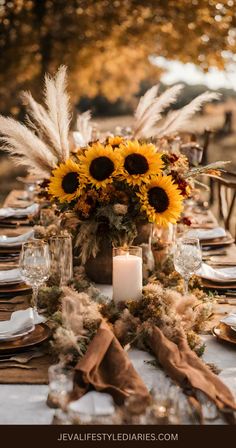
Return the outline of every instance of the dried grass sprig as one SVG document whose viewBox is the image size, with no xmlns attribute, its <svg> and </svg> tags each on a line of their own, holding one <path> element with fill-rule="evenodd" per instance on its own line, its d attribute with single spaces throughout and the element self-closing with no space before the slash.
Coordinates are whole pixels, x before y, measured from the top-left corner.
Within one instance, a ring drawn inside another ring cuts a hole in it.
<svg viewBox="0 0 236 448">
<path fill-rule="evenodd" d="M 101 236 L 98 235 L 98 229 L 99 223 L 94 221 L 89 222 L 81 223 L 75 242 L 75 247 L 80 249 L 80 259 L 83 266 L 91 256 L 96 257 L 97 253 L 99 252 L 99 248 Z"/>
<path fill-rule="evenodd" d="M 200 110 L 203 105 L 204 104 L 211 101 L 220 99 L 220 94 L 213 92 L 205 92 L 199 95 L 195 98 L 188 104 L 182 108 L 176 111 L 170 112 L 165 121 L 163 126 L 156 130 L 155 136 L 161 137 L 172 134 L 176 132 L 184 129 L 193 115 Z"/>
<path fill-rule="evenodd" d="M 88 145 L 91 140 L 92 140 L 92 136 L 93 128 L 91 122 L 91 111 L 89 110 L 85 112 L 78 115 L 76 123 L 76 129 L 73 133 L 74 140 L 76 145 L 84 147 L 84 146 Z"/>
<path fill-rule="evenodd" d="M 158 85 L 154 86 L 145 93 L 145 94 L 140 100 L 135 113 L 135 123 L 133 129 L 133 133 L 135 138 L 140 137 L 148 137 L 153 136 L 153 128 L 156 122 L 160 120 L 165 109 L 175 102 L 178 96 L 183 88 L 183 85 L 179 84 L 168 89 L 162 94 L 157 98 L 158 89 Z"/>
<path fill-rule="evenodd" d="M 4 148 L 10 154 L 17 164 L 26 165 L 24 166 L 30 167 L 30 171 L 34 174 L 40 177 L 42 176 L 49 177 L 53 168 L 55 168 L 57 161 L 56 157 L 52 153 L 50 149 L 41 139 L 36 136 L 34 132 L 30 130 L 24 125 L 9 117 L 0 116 L 0 132 L 3 136 L 0 140 L 5 143 Z"/>
<path fill-rule="evenodd" d="M 68 287 L 63 287 L 62 310 L 62 326 L 58 327 L 54 334 L 53 347 L 56 352 L 60 355 L 60 359 L 66 362 L 73 359 L 77 361 L 79 356 L 83 356 L 91 339 L 96 331 L 102 318 L 99 312 L 97 304 L 91 300 L 85 292 L 79 293 Z"/>
<path fill-rule="evenodd" d="M 45 103 L 47 104 L 49 116 L 57 131 L 59 136 L 62 154 L 62 160 L 64 161 L 68 159 L 70 155 L 69 138 L 69 130 L 71 118 L 70 114 L 69 97 L 66 90 L 67 88 L 67 78 L 66 67 L 62 65 L 59 68 L 56 74 L 53 78 L 48 75 L 45 76 Z"/>
<path fill-rule="evenodd" d="M 60 136 L 56 128 L 49 115 L 48 111 L 40 104 L 35 101 L 30 92 L 22 92 L 22 98 L 26 105 L 27 111 L 29 115 L 27 118 L 27 124 L 37 132 L 41 138 L 49 144 L 51 150 L 58 160 L 58 162 L 63 162 L 63 151 L 61 145 Z"/>
<path fill-rule="evenodd" d="M 232 162 L 228 161 L 216 161 L 218 162 L 213 162 L 207 165 L 203 166 L 196 167 L 191 169 L 185 173 L 183 177 L 186 178 L 186 179 L 191 177 L 192 178 L 196 177 L 200 175 L 206 175 L 210 176 L 210 175 L 214 176 L 214 171 L 224 171 L 223 167 Z M 211 172 L 212 170 L 212 174 Z"/>
</svg>

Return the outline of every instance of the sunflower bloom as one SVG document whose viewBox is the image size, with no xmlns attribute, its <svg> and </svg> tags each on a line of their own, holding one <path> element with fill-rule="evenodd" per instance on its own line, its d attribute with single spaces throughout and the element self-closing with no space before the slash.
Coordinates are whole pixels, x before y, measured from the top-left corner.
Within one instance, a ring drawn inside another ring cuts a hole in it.
<svg viewBox="0 0 236 448">
<path fill-rule="evenodd" d="M 76 163 L 69 158 L 65 163 L 61 163 L 57 168 L 52 171 L 52 175 L 49 182 L 48 190 L 49 194 L 58 199 L 61 203 L 66 202 L 70 202 L 74 199 L 79 196 L 82 190 L 84 185 L 81 176 L 81 172 L 79 164 Z"/>
<path fill-rule="evenodd" d="M 133 141 L 128 141 L 120 146 L 121 162 L 120 177 L 126 180 L 128 184 L 135 186 L 136 185 L 140 185 L 144 182 L 150 182 L 150 176 L 157 175 L 161 174 L 161 171 L 164 166 L 161 156 L 161 154 L 156 152 L 156 147 L 152 144 L 142 144 L 135 140 Z"/>
<path fill-rule="evenodd" d="M 124 138 L 120 136 L 114 136 L 112 137 L 108 137 L 108 144 L 112 146 L 113 149 L 117 148 L 121 145 L 120 144 L 124 142 Z"/>
<path fill-rule="evenodd" d="M 155 180 L 150 183 L 150 184 L 142 186 L 140 189 L 140 193 L 136 193 L 141 202 L 141 210 L 145 212 L 150 222 L 152 222 L 160 226 L 166 226 L 170 223 L 176 223 L 180 216 L 182 209 L 183 196 L 182 195 L 176 184 L 174 184 L 171 176 L 160 176 Z"/>
<path fill-rule="evenodd" d="M 81 169 L 82 172 L 86 178 L 91 184 L 97 188 L 103 188 L 107 185 L 113 182 L 113 178 L 117 175 L 118 167 L 119 169 L 120 160 L 118 152 L 113 150 L 110 145 L 103 145 L 99 143 L 95 143 L 85 151 L 85 155 L 79 157 Z"/>
</svg>

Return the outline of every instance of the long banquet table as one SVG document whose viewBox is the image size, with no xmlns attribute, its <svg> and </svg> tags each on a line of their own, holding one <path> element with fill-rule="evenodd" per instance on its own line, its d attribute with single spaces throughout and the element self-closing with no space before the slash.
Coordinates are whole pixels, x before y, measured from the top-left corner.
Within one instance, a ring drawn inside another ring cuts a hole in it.
<svg viewBox="0 0 236 448">
<path fill-rule="evenodd" d="M 7 384 L 0 384 L 0 398 L 1 402 L 0 411 L 0 424 L 50 424 L 55 411 L 47 407 L 46 402 L 48 387 L 47 385 Z M 232 345 L 220 343 L 212 334 L 206 334 L 201 336 L 206 345 L 205 352 L 203 356 L 204 361 L 210 363 L 214 363 L 221 371 L 219 375 L 232 391 L 236 397 L 236 347 Z M 143 379 L 149 389 L 155 384 L 156 368 L 149 363 L 143 362 L 154 359 L 151 354 L 138 350 L 131 349 L 128 354 L 134 366 Z M 216 316 L 216 320 L 228 312 L 236 312 L 236 299 L 231 298 L 231 304 L 216 304 L 214 309 Z M 14 203 L 19 192 L 13 191 L 6 200 L 5 206 L 9 206 Z M 110 296 L 112 295 L 112 288 L 106 285 L 100 288 L 102 292 Z M 230 246 L 230 253 L 235 252 L 235 245 Z M 5 229 L 0 229 L 3 234 Z"/>
</svg>

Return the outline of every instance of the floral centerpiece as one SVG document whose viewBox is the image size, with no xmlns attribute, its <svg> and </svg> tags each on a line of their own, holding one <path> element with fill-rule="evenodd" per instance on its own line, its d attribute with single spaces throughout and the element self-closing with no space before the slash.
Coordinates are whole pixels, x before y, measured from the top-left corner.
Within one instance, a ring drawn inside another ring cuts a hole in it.
<svg viewBox="0 0 236 448">
<path fill-rule="evenodd" d="M 177 222 L 183 209 L 183 200 L 190 195 L 193 188 L 193 180 L 201 173 L 211 174 L 221 163 L 190 169 L 188 158 L 181 152 L 181 148 L 173 149 L 170 143 L 171 139 L 190 119 L 195 112 L 207 101 L 219 98 L 215 93 L 202 94 L 180 110 L 169 113 L 163 122 L 163 113 L 176 99 L 182 89 L 180 85 L 174 86 L 158 96 L 158 86 L 153 87 L 141 98 L 135 113 L 133 128 L 114 136 L 96 134 L 91 123 L 90 113 L 81 114 L 77 121 L 77 131 L 74 136 L 76 144 L 70 142 L 70 103 L 66 88 L 66 68 L 61 66 L 54 78 L 45 76 L 45 107 L 37 103 L 28 91 L 22 95 L 28 111 L 27 127 L 11 118 L 0 117 L 0 129 L 6 148 L 18 163 L 26 165 L 32 173 L 43 180 L 41 187 L 43 193 L 56 204 L 63 225 L 74 234 L 75 247 L 83 264 L 91 265 L 100 255 L 96 269 L 92 268 L 88 271 L 91 275 L 96 270 L 101 281 L 101 272 L 105 272 L 105 283 L 111 276 L 111 245 L 131 244 L 140 232 L 140 227 L 149 223 L 162 226 Z"/>
<path fill-rule="evenodd" d="M 99 256 L 98 265 L 102 260 L 102 256 L 109 271 L 105 277 L 105 283 L 111 279 L 111 247 L 132 244 L 141 228 L 148 223 L 154 223 L 160 226 L 165 226 L 169 223 L 175 223 L 180 216 L 182 209 L 182 200 L 187 196 L 189 187 L 187 182 L 180 178 L 176 178 L 171 174 L 173 162 L 167 154 L 158 152 L 154 144 L 127 139 L 118 136 L 107 138 L 103 143 L 95 142 L 78 151 L 76 155 L 61 164 L 53 171 L 48 184 L 48 192 L 58 204 L 58 208 L 63 212 L 70 212 L 68 215 L 64 214 L 66 226 L 70 226 L 70 222 L 77 223 L 75 230 L 75 245 L 79 250 L 81 262 L 90 270 L 96 256 Z M 97 265 L 89 273 L 94 279 L 94 275 L 101 279 L 101 273 Z M 183 165 L 188 165 L 184 156 L 180 156 Z"/>
</svg>

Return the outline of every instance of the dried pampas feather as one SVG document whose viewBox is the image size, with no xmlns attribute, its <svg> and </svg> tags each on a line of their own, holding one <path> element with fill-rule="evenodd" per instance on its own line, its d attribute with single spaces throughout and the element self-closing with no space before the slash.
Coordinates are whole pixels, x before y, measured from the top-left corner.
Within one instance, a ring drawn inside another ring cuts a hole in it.
<svg viewBox="0 0 236 448">
<path fill-rule="evenodd" d="M 152 104 L 156 97 L 159 89 L 159 84 L 157 85 L 155 85 L 146 92 L 140 99 L 134 115 L 136 120 L 140 120 L 144 114 L 147 108 Z"/>
<path fill-rule="evenodd" d="M 17 163 L 27 166 L 33 174 L 40 176 L 49 177 L 53 168 L 57 165 L 57 160 L 45 143 L 41 140 L 30 130 L 24 125 L 9 117 L 7 118 L 0 115 L 0 132 L 3 136 L 0 140 L 5 143 L 4 149 L 10 153 L 10 154 Z"/>
<path fill-rule="evenodd" d="M 78 293 L 78 292 L 68 287 L 63 287 L 63 294 L 64 296 L 62 300 L 62 317 L 64 322 L 67 327 L 73 330 L 75 334 L 85 334 L 84 330 L 80 333 L 80 326 L 81 318 L 83 323 L 87 321 L 94 321 L 101 320 L 101 315 L 98 308 L 98 304 L 90 299 L 87 293 L 82 292 Z M 76 327 L 76 319 L 80 319 L 78 321 L 78 328 Z"/>
<path fill-rule="evenodd" d="M 208 102 L 219 99 L 220 95 L 218 93 L 210 92 L 205 92 L 195 98 L 188 104 L 179 110 L 170 113 L 167 117 L 165 121 L 163 126 L 155 131 L 155 137 L 161 137 L 172 134 L 178 131 L 183 130 L 188 123 L 191 117 L 197 112 L 201 109 L 202 105 Z"/>
<path fill-rule="evenodd" d="M 58 132 L 48 113 L 43 106 L 35 101 L 30 92 L 22 92 L 22 98 L 26 104 L 27 111 L 29 115 L 27 118 L 27 124 L 34 130 L 35 130 L 42 140 L 43 140 L 49 145 L 51 150 L 60 163 L 63 159 L 63 153 L 61 145 L 60 137 Z"/>
<path fill-rule="evenodd" d="M 48 75 L 45 76 L 45 103 L 47 104 L 49 116 L 57 131 L 59 136 L 61 149 L 62 153 L 62 160 L 64 161 L 68 159 L 70 155 L 69 140 L 69 131 L 71 116 L 70 118 L 69 105 L 69 97 L 66 91 L 67 81 L 66 66 L 60 66 L 56 74 L 53 79 Z"/>
<path fill-rule="evenodd" d="M 141 98 L 135 113 L 135 119 L 136 119 L 133 132 L 135 137 L 149 137 L 153 135 L 153 127 L 157 121 L 161 119 L 162 114 L 166 108 L 175 102 L 183 87 L 183 85 L 179 84 L 168 89 L 162 94 L 158 97 L 156 97 L 158 90 L 158 86 L 155 86 L 148 90 L 145 95 Z"/>
<path fill-rule="evenodd" d="M 89 110 L 85 112 L 78 115 L 76 125 L 76 132 L 73 133 L 74 139 L 76 144 L 79 144 L 79 146 L 86 146 L 92 139 L 92 133 L 93 129 L 91 123 L 91 111 Z M 79 141 L 79 143 L 76 142 Z"/>
</svg>

